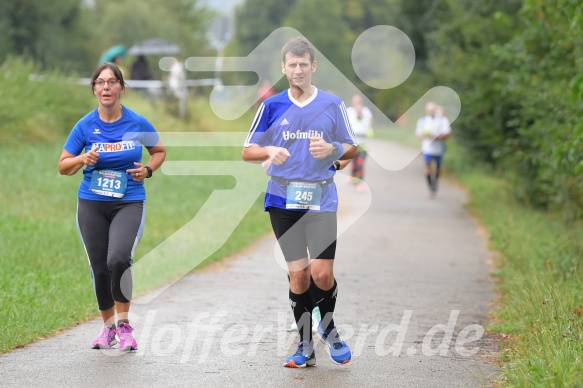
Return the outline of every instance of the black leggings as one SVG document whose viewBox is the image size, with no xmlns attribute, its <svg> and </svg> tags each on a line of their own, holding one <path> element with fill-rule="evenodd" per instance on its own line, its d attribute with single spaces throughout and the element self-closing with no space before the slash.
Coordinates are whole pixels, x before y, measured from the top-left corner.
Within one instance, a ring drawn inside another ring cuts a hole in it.
<svg viewBox="0 0 583 388">
<path fill-rule="evenodd" d="M 358 153 L 356 157 L 352 162 L 352 168 L 351 175 L 361 180 L 363 180 L 364 176 L 364 168 L 365 160 L 367 155 L 366 151 L 362 150 L 359 149 Z"/>
<path fill-rule="evenodd" d="M 78 198 L 77 221 L 78 230 L 89 260 L 91 274 L 99 309 L 106 310 L 113 307 L 115 301 L 126 303 L 132 299 L 132 277 L 131 270 L 135 248 L 142 234 L 145 220 L 145 201 L 92 201 Z"/>
</svg>

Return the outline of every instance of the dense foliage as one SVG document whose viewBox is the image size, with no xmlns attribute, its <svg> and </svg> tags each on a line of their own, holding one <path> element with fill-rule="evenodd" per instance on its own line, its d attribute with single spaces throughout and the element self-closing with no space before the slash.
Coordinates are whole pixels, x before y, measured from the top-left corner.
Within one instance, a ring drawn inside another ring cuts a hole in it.
<svg viewBox="0 0 583 388">
<path fill-rule="evenodd" d="M 60 69 L 64 71 L 74 71 L 86 76 L 92 72 L 101 54 L 112 46 L 120 44 L 129 47 L 144 40 L 152 38 L 161 38 L 177 44 L 182 50 L 182 56 L 197 55 L 208 50 L 206 43 L 206 29 L 212 13 L 200 5 L 198 0 L 187 0 L 162 2 L 155 0 L 50 0 L 8 0 L 0 3 L 0 64 L 9 56 L 22 56 L 31 59 L 44 69 Z M 134 59 L 128 57 L 128 62 Z"/>
<path fill-rule="evenodd" d="M 2 62 L 10 55 L 20 55 L 31 58 L 44 67 L 61 67 L 67 70 L 81 70 L 81 63 L 90 61 L 92 48 L 86 45 L 86 41 L 88 29 L 83 25 L 82 8 L 79 0 L 58 0 L 49 2 L 44 0 L 10 0 L 0 2 L 0 55 L 0 62 Z"/>
<path fill-rule="evenodd" d="M 461 118 L 456 122 L 456 133 L 461 142 L 478 160 L 487 162 L 506 172 L 513 183 L 516 195 L 525 202 L 538 207 L 560 209 L 568 220 L 580 219 L 583 215 L 583 106 L 582 102 L 583 82 L 583 3 L 575 0 L 552 0 L 500 1 L 482 2 L 442 0 L 440 13 L 435 14 L 439 27 L 429 35 L 430 67 L 436 79 L 454 88 L 462 98 L 463 109 Z"/>
</svg>

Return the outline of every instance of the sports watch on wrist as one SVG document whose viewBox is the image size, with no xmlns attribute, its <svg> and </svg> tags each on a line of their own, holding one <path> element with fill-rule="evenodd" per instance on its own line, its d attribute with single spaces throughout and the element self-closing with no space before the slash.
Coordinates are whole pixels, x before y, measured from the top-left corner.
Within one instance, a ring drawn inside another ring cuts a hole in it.
<svg viewBox="0 0 583 388">
<path fill-rule="evenodd" d="M 148 171 L 148 173 L 146 177 L 147 178 L 148 178 L 152 177 L 153 173 L 153 172 L 152 168 L 148 166 L 144 166 L 144 169 L 145 167 Z"/>
<path fill-rule="evenodd" d="M 334 156 L 338 154 L 338 148 L 334 143 L 333 146 L 333 152 L 331 156 Z"/>
</svg>

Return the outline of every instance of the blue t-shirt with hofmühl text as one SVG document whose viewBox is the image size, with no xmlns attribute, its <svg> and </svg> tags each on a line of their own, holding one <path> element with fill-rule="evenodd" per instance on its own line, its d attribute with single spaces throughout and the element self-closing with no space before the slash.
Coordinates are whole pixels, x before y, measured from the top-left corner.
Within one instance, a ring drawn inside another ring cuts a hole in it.
<svg viewBox="0 0 583 388">
<path fill-rule="evenodd" d="M 336 171 L 333 166 L 336 156 L 317 160 L 309 152 L 310 137 L 319 136 L 329 143 L 336 142 L 358 145 L 347 117 L 345 104 L 339 97 L 314 88 L 314 94 L 304 102 L 300 103 L 291 96 L 289 89 L 265 100 L 259 107 L 245 143 L 246 147 L 253 145 L 282 147 L 287 149 L 290 155 L 286 162 L 278 166 L 271 164 L 268 170 L 269 176 L 292 180 L 313 182 L 327 180 L 335 175 Z M 269 180 L 264 205 L 265 209 L 272 207 L 286 209 L 287 187 L 274 180 Z M 335 183 L 323 185 L 319 212 L 337 212 L 338 198 Z"/>
<path fill-rule="evenodd" d="M 129 201 L 146 199 L 144 183 L 134 181 L 131 176 L 126 170 L 136 168 L 134 162 L 142 163 L 142 147 L 151 148 L 158 142 L 159 136 L 153 126 L 142 116 L 123 106 L 121 119 L 111 123 L 104 122 L 100 118 L 97 109 L 93 110 L 77 122 L 73 128 L 63 148 L 74 156 L 98 147 L 96 151 L 99 155 L 97 162 L 94 166 L 87 166 L 83 171 L 83 178 L 78 191 L 78 197 L 83 199 L 101 201 Z M 111 170 L 125 174 L 127 178 L 127 187 L 122 198 L 98 194 L 90 190 L 92 181 L 92 175 L 95 170 Z"/>
</svg>

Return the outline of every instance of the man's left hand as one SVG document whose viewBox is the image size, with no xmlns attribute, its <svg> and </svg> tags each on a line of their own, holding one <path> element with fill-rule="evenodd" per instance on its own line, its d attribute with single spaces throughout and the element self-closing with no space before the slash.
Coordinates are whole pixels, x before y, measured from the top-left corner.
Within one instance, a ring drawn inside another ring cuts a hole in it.
<svg viewBox="0 0 583 388">
<path fill-rule="evenodd" d="M 323 159 L 328 157 L 333 156 L 333 150 L 334 146 L 330 143 L 327 143 L 323 138 L 319 137 L 311 137 L 310 140 L 310 145 L 309 150 L 312 156 L 317 159 Z"/>
</svg>

